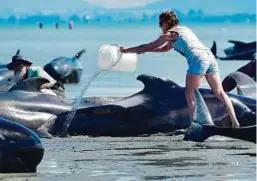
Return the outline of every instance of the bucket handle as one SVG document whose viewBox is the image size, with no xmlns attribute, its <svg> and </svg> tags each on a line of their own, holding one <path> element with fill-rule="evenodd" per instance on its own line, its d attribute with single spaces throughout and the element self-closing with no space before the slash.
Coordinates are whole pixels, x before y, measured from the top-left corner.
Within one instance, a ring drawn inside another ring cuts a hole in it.
<svg viewBox="0 0 257 181">
<path fill-rule="evenodd" d="M 122 58 L 123 54 L 122 51 L 121 53 L 119 49 L 119 56 L 117 61 L 112 65 L 111 64 L 111 68 L 115 66 Z M 119 48 L 120 50 L 120 45 L 116 44 L 110 44 L 110 46 L 115 46 Z M 113 53 L 112 55 L 114 56 Z"/>
</svg>

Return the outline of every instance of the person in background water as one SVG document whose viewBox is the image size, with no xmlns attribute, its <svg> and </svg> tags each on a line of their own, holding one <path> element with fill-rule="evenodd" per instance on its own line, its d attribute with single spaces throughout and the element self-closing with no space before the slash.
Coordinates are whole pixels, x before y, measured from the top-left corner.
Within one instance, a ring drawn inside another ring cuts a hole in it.
<svg viewBox="0 0 257 181">
<path fill-rule="evenodd" d="M 47 79 L 50 82 L 43 84 L 40 88 L 41 92 L 43 92 L 49 94 L 61 96 L 64 96 L 64 88 L 62 84 L 58 82 L 54 79 L 40 67 L 32 67 L 32 62 L 29 61 L 24 58 L 24 57 L 20 55 L 16 55 L 12 57 L 12 62 L 8 64 L 7 63 L 7 68 L 14 71 L 14 80 L 17 84 L 18 83 L 24 80 L 31 78 L 39 77 Z M 54 91 L 49 91 L 49 89 L 53 90 Z"/>
<path fill-rule="evenodd" d="M 70 30 L 72 30 L 74 26 L 74 25 L 73 21 L 70 21 L 68 25 Z"/>
<path fill-rule="evenodd" d="M 247 75 L 252 78 L 252 79 L 256 81 L 256 54 L 254 54 L 252 60 L 250 62 L 243 66 L 238 69 L 237 71 L 241 72 Z M 237 84 L 235 80 L 231 78 L 230 77 L 229 75 L 223 79 L 222 83 L 223 89 L 227 92 L 229 92 L 235 88 Z"/>
<path fill-rule="evenodd" d="M 43 23 L 41 22 L 39 22 L 39 29 L 43 29 Z"/>
<path fill-rule="evenodd" d="M 55 28 L 58 29 L 59 27 L 59 23 L 57 22 L 55 22 Z"/>
<path fill-rule="evenodd" d="M 156 40 L 149 43 L 138 46 L 128 48 L 120 47 L 120 51 L 123 53 L 135 53 L 140 54 L 148 52 L 166 52 L 172 49 L 172 48 L 186 58 L 188 63 L 188 68 L 185 82 L 186 86 L 185 92 L 188 106 L 189 110 L 189 114 L 191 121 L 195 119 L 193 115 L 195 103 L 195 95 L 194 90 L 200 87 L 201 79 L 206 76 L 208 83 L 214 92 L 216 96 L 220 101 L 226 105 L 226 108 L 232 123 L 232 127 L 236 128 L 240 126 L 239 125 L 232 103 L 227 94 L 223 90 L 220 78 L 218 66 L 215 58 L 209 48 L 204 45 L 192 31 L 188 27 L 179 25 L 179 20 L 174 11 L 169 11 L 162 12 L 159 16 L 159 26 L 162 30 L 162 33 Z"/>
</svg>

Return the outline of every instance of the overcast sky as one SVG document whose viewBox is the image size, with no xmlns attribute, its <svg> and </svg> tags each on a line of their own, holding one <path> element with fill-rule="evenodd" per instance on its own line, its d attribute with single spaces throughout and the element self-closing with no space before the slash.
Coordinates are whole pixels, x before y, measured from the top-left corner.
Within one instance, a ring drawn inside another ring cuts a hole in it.
<svg viewBox="0 0 257 181">
<path fill-rule="evenodd" d="M 0 0 L 0 14 L 7 14 L 11 12 L 22 13 L 28 13 L 41 12 L 50 13 L 57 12 L 55 13 L 73 12 L 80 11 L 93 5 L 97 5 L 102 7 L 111 9 L 114 8 L 122 8 L 139 7 L 143 8 L 149 4 L 158 2 L 155 8 L 159 8 L 163 6 L 169 6 L 162 9 L 168 9 L 173 8 L 185 12 L 189 9 L 201 9 L 207 14 L 219 14 L 248 13 L 256 13 L 256 0 Z"/>
</svg>

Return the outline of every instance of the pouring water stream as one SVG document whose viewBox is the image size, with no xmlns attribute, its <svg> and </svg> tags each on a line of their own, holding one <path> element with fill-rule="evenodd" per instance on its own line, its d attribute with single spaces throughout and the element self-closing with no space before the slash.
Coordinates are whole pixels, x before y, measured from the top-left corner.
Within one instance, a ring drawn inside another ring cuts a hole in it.
<svg viewBox="0 0 257 181">
<path fill-rule="evenodd" d="M 87 90 L 90 86 L 93 81 L 103 72 L 106 71 L 110 71 L 121 59 L 123 54 L 120 52 L 118 52 L 118 56 L 116 61 L 112 63 L 111 64 L 110 66 L 105 69 L 96 71 L 85 84 L 85 81 L 83 84 L 83 88 L 82 88 L 80 93 L 75 100 L 72 107 L 71 111 L 67 114 L 65 118 L 64 123 L 62 134 L 63 137 L 66 137 L 68 133 L 68 130 L 72 120 L 73 119 L 80 104 L 83 97 L 83 96 Z M 113 60 L 114 56 L 114 55 L 112 51 L 111 50 L 111 56 Z M 119 46 L 117 45 L 113 45 L 111 46 L 117 46 L 119 49 Z"/>
</svg>

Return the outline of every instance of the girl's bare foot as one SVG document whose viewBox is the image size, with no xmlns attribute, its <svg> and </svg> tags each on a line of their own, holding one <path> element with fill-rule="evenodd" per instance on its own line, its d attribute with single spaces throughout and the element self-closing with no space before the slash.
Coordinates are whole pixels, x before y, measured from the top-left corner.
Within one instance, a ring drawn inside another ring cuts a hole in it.
<svg viewBox="0 0 257 181">
<path fill-rule="evenodd" d="M 232 128 L 239 128 L 240 126 L 240 125 L 237 120 L 236 120 L 232 122 Z"/>
</svg>

